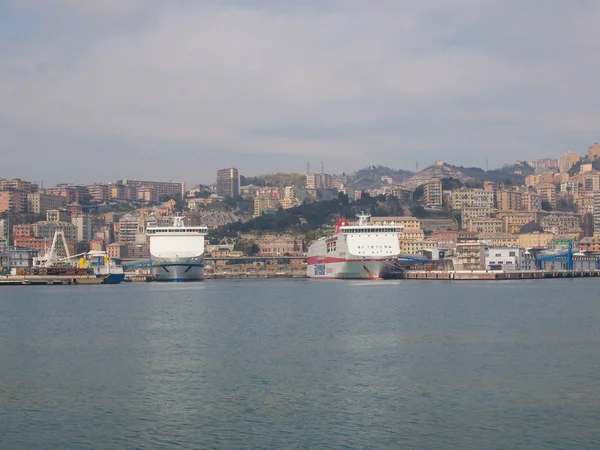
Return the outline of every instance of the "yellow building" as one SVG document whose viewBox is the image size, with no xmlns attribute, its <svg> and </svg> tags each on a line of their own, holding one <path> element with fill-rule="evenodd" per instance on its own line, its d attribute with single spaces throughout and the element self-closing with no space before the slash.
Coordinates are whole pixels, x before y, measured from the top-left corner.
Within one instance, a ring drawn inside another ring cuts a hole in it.
<svg viewBox="0 0 600 450">
<path fill-rule="evenodd" d="M 480 241 L 484 243 L 489 246 L 500 247 L 514 247 L 518 246 L 518 236 L 513 234 L 507 233 L 497 233 L 491 234 L 481 233 L 479 236 Z"/>
<path fill-rule="evenodd" d="M 388 224 L 392 222 L 397 225 L 402 225 L 405 229 L 421 229 L 421 221 L 415 217 L 407 216 L 391 216 L 389 217 L 371 217 L 370 221 L 372 224 L 381 225 L 385 223 Z"/>
<path fill-rule="evenodd" d="M 268 196 L 262 196 L 254 199 L 254 206 L 253 217 L 257 217 L 265 213 L 276 211 L 278 204 L 277 200 L 272 197 Z"/>
<path fill-rule="evenodd" d="M 466 223 L 466 230 L 470 232 L 492 234 L 497 233 L 501 233 L 503 228 L 503 222 L 501 219 L 483 218 L 475 218 L 471 219 L 468 219 Z"/>
<path fill-rule="evenodd" d="M 477 218 L 488 218 L 493 216 L 497 211 L 492 207 L 486 206 L 484 207 L 470 206 L 468 207 L 463 207 L 461 211 L 461 218 L 463 223 L 466 223 L 467 220 Z"/>
<path fill-rule="evenodd" d="M 547 202 L 554 208 L 556 207 L 557 194 L 556 193 L 556 187 L 552 184 L 543 184 L 536 187 L 537 193 L 541 195 L 543 200 Z"/>
<path fill-rule="evenodd" d="M 509 213 L 507 214 L 503 214 L 501 218 L 503 222 L 502 232 L 507 233 L 518 233 L 522 226 L 528 223 L 536 221 L 536 213 Z"/>
<path fill-rule="evenodd" d="M 546 247 L 550 246 L 550 245 L 555 236 L 553 233 L 548 233 L 543 232 L 539 233 L 526 233 L 518 235 L 518 247 L 523 248 Z"/>
<path fill-rule="evenodd" d="M 497 193 L 497 198 L 498 210 L 503 211 L 517 211 L 521 209 L 522 193 L 517 191 L 502 190 Z"/>
</svg>

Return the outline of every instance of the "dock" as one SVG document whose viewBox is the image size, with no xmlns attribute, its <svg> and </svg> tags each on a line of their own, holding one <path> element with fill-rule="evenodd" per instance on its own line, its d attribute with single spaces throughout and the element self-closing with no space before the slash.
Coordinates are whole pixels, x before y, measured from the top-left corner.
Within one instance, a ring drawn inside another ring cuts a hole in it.
<svg viewBox="0 0 600 450">
<path fill-rule="evenodd" d="M 600 270 L 571 270 L 549 271 L 494 271 L 490 270 L 456 271 L 427 271 L 415 270 L 398 273 L 397 279 L 420 280 L 438 280 L 455 281 L 466 280 L 522 280 L 545 279 L 569 278 L 600 277 Z"/>
<path fill-rule="evenodd" d="M 94 276 L 96 275 L 8 275 L 4 276 L 0 276 L 0 285 L 92 285 L 103 284 L 103 278 Z"/>
</svg>

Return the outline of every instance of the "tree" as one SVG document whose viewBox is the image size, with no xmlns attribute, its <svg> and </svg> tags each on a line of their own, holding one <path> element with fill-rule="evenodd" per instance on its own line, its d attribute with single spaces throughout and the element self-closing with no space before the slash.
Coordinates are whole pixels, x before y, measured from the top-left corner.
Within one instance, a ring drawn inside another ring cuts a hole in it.
<svg viewBox="0 0 600 450">
<path fill-rule="evenodd" d="M 420 205 L 415 205 L 411 207 L 410 206 L 410 211 L 413 216 L 417 218 L 423 218 L 427 216 L 427 212 L 426 212 L 424 207 Z"/>
<path fill-rule="evenodd" d="M 548 201 L 544 200 L 543 200 L 541 205 L 542 209 L 542 210 L 547 211 L 552 211 L 552 207 L 550 203 Z"/>
</svg>

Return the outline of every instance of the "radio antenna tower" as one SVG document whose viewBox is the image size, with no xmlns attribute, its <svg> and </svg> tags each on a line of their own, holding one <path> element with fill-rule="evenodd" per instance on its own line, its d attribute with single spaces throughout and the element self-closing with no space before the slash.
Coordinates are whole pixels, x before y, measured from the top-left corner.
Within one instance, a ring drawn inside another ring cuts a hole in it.
<svg viewBox="0 0 600 450">
<path fill-rule="evenodd" d="M 324 164 L 325 163 L 321 162 L 321 172 L 323 175 L 324 171 Z"/>
<path fill-rule="evenodd" d="M 310 172 L 310 163 L 311 162 L 307 161 L 307 174 L 311 173 Z"/>
</svg>

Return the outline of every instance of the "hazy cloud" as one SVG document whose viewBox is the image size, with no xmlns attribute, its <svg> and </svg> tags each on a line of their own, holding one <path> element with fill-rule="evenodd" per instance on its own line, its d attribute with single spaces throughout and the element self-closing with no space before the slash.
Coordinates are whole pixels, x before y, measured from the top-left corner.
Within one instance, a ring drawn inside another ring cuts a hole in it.
<svg viewBox="0 0 600 450">
<path fill-rule="evenodd" d="M 111 180 L 121 177 L 182 178 L 190 182 L 210 182 L 220 166 L 238 165 L 244 173 L 303 170 L 306 161 L 323 162 L 333 172 L 349 171 L 373 162 L 412 169 L 417 161 L 423 167 L 439 158 L 461 165 L 483 165 L 486 156 L 494 166 L 516 159 L 555 155 L 568 149 L 582 153 L 599 137 L 600 94 L 597 88 L 600 5 L 593 1 L 562 2 L 454 0 L 408 1 L 345 1 L 305 2 L 277 1 L 242 2 L 123 0 L 88 1 L 64 0 L 12 0 L 0 20 L 10 28 L 0 41 L 0 146 L 3 175 L 52 180 Z"/>
</svg>

